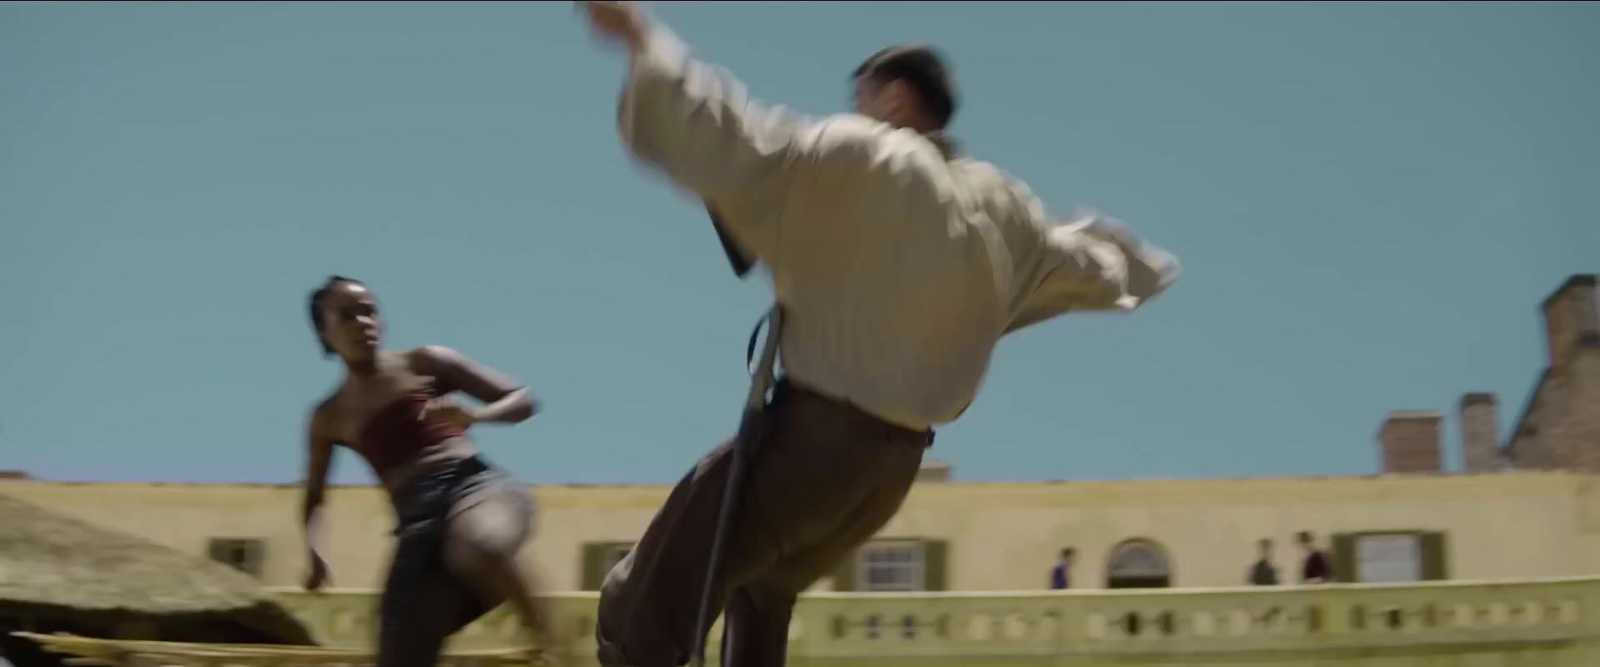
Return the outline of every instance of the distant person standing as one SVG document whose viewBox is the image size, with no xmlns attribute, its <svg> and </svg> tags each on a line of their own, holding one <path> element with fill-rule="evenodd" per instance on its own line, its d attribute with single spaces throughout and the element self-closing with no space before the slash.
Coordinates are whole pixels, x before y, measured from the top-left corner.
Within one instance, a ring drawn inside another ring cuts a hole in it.
<svg viewBox="0 0 1600 667">
<path fill-rule="evenodd" d="M 1333 579 L 1332 571 L 1325 553 L 1317 547 L 1314 535 L 1309 531 L 1303 531 L 1298 534 L 1298 542 L 1306 554 L 1301 575 L 1301 584 L 1318 584 L 1331 583 Z"/>
<path fill-rule="evenodd" d="M 1272 561 L 1272 557 L 1274 545 L 1272 539 L 1261 539 L 1258 543 L 1259 554 L 1258 559 L 1251 568 L 1248 579 L 1250 584 L 1254 586 L 1274 586 L 1279 585 L 1280 581 L 1277 568 Z"/>
<path fill-rule="evenodd" d="M 1060 552 L 1058 562 L 1051 570 L 1051 590 L 1066 590 L 1070 588 L 1070 572 L 1075 554 L 1074 548 L 1065 548 Z"/>
</svg>

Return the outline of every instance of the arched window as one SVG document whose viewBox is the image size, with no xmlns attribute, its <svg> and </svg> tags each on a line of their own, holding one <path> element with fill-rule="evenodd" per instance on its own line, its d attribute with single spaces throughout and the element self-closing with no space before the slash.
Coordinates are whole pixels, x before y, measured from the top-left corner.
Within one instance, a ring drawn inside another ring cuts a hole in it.
<svg viewBox="0 0 1600 667">
<path fill-rule="evenodd" d="M 1107 588 L 1114 589 L 1147 588 L 1165 588 L 1171 586 L 1171 575 L 1169 562 L 1164 550 L 1157 543 L 1143 539 L 1134 539 L 1122 542 L 1112 549 L 1107 569 Z"/>
</svg>

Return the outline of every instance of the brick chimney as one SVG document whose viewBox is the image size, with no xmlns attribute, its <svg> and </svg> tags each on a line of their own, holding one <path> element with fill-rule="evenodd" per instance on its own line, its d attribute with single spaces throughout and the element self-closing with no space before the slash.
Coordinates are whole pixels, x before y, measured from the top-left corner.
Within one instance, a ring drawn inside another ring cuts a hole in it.
<svg viewBox="0 0 1600 667">
<path fill-rule="evenodd" d="M 1384 474 L 1436 474 L 1441 472 L 1440 432 L 1441 414 L 1437 412 L 1391 412 L 1379 432 Z"/>
<path fill-rule="evenodd" d="M 1461 436 L 1464 472 L 1468 474 L 1479 474 L 1496 472 L 1499 468 L 1497 406 L 1496 396 L 1491 393 L 1469 393 L 1462 396 L 1458 411 L 1458 420 Z"/>
<path fill-rule="evenodd" d="M 1545 322 L 1550 367 L 1559 369 L 1567 366 L 1581 346 L 1600 346 L 1600 317 L 1597 313 L 1596 278 L 1594 274 L 1571 276 L 1566 282 L 1546 299 L 1542 306 Z"/>
</svg>

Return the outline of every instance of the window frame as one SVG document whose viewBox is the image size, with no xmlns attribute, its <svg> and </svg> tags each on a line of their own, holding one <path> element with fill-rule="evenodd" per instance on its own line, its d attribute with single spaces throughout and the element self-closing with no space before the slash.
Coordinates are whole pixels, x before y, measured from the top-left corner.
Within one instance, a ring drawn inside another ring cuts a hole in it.
<svg viewBox="0 0 1600 667">
<path fill-rule="evenodd" d="M 210 560 L 257 578 L 263 577 L 265 571 L 267 542 L 264 538 L 240 537 L 209 537 L 207 543 L 207 554 Z M 236 564 L 231 557 L 236 550 L 241 557 Z"/>
<path fill-rule="evenodd" d="M 1155 539 L 1146 537 L 1136 537 L 1122 540 L 1116 544 L 1107 552 L 1105 571 L 1105 585 L 1107 589 L 1135 589 L 1168 588 L 1174 587 L 1176 578 L 1175 574 L 1174 559 L 1169 549 Z M 1126 572 L 1117 572 L 1116 565 L 1119 557 L 1123 552 L 1135 548 L 1144 548 L 1155 554 L 1161 565 L 1161 571 L 1142 572 L 1138 571 Z M 1141 581 L 1160 584 L 1144 586 L 1131 584 Z"/>
<path fill-rule="evenodd" d="M 871 541 L 865 544 L 855 553 L 854 591 L 863 592 L 895 593 L 922 592 L 926 590 L 928 559 L 928 549 L 923 541 L 909 539 L 887 539 Z M 872 577 L 875 566 L 878 570 L 905 564 L 910 567 L 907 588 L 873 586 Z M 913 555 L 907 563 L 872 563 L 872 555 L 902 552 Z"/>
</svg>

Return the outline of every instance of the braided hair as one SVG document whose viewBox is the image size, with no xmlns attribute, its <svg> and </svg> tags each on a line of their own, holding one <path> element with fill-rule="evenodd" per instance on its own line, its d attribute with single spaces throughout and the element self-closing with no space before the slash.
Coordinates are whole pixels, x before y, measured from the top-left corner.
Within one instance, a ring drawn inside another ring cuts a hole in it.
<svg viewBox="0 0 1600 667">
<path fill-rule="evenodd" d="M 341 284 L 364 285 L 360 281 L 339 275 L 331 275 L 323 285 L 311 293 L 309 300 L 309 312 L 312 324 L 325 357 L 332 356 L 336 353 L 326 340 L 324 333 L 326 322 L 324 311 L 324 304 L 334 288 Z"/>
</svg>

